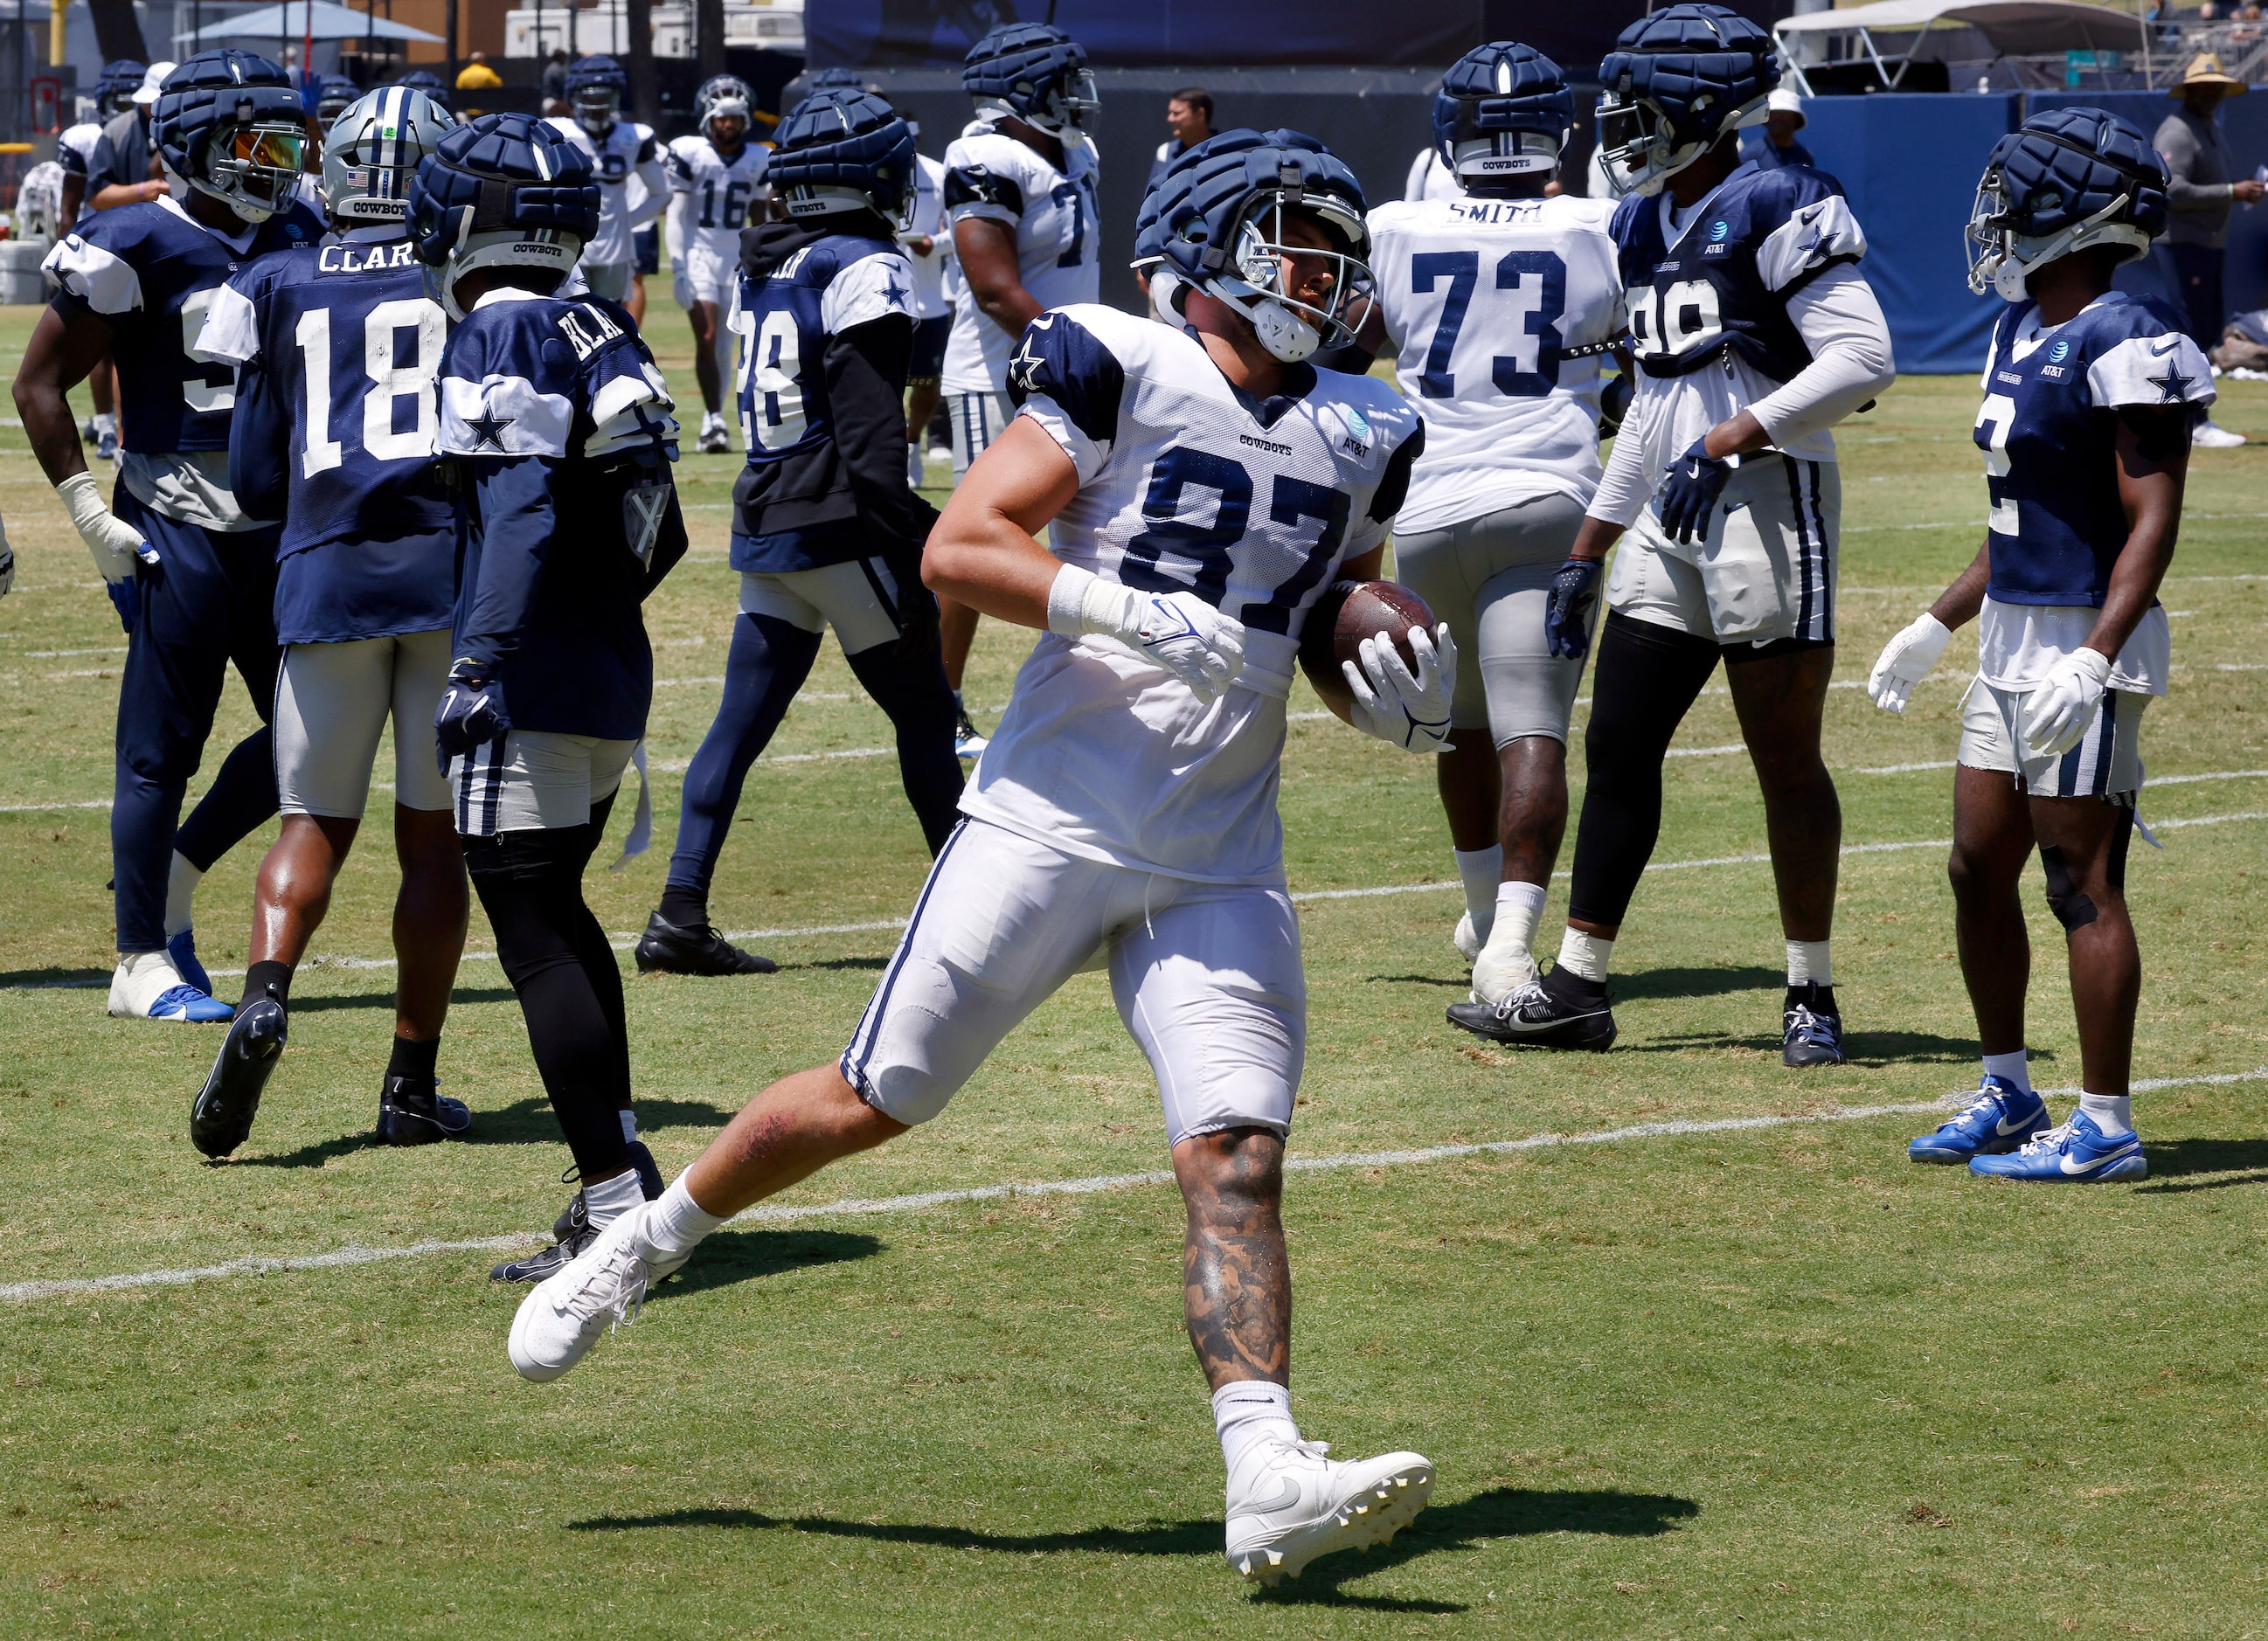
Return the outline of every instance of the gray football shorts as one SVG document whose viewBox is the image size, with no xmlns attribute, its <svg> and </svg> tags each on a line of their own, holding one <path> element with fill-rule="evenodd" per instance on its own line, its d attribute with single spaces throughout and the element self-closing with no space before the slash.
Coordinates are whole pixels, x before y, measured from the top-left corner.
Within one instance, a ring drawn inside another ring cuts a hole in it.
<svg viewBox="0 0 2268 1641">
<path fill-rule="evenodd" d="M 1584 663 L 1551 656 L 1545 637 L 1544 617 L 1550 582 L 1568 554 L 1585 515 L 1582 503 L 1554 492 L 1442 528 L 1395 536 L 1396 578 L 1424 599 L 1438 620 L 1447 622 L 1460 658 L 1451 720 L 1455 729 L 1487 728 L 1498 749 L 1525 737 L 1544 736 L 1565 743 Z"/>
</svg>

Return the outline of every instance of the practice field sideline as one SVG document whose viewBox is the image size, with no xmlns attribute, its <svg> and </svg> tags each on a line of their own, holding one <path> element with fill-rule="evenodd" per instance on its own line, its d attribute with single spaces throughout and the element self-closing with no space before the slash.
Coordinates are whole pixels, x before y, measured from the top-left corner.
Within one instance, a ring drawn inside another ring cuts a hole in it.
<svg viewBox="0 0 2268 1641">
<path fill-rule="evenodd" d="M 1414 1446 L 1440 1467 L 1434 1505 L 1385 1553 L 1328 1560 L 1271 1594 L 1246 1591 L 1219 1562 L 1219 1454 L 1181 1322 L 1179 1209 L 1163 1180 L 1156 1094 L 1098 976 L 1080 976 L 1015 1035 L 940 1121 L 736 1223 L 568 1381 L 534 1387 L 511 1374 L 490 1249 L 534 1245 L 564 1199 L 560 1145 L 511 995 L 492 962 L 463 970 L 440 1074 L 479 1114 L 475 1143 L 401 1153 L 366 1146 L 390 1011 L 392 862 L 380 828 L 350 866 L 294 998 L 292 1048 L 238 1162 L 207 1167 L 187 1145 L 185 1112 L 218 1034 L 108 1020 L 107 814 L 117 627 L 18 430 L 0 426 L 0 504 L 22 568 L 0 612 L 0 1635 L 1063 1635 L 2268 1636 L 2268 1361 L 2258 1327 L 2268 1206 L 2268 981 L 2258 898 L 2268 807 L 2268 563 L 2259 549 L 2268 446 L 2198 454 L 2168 603 L 2182 671 L 2148 720 L 2144 815 L 2165 843 L 2131 868 L 2146 968 L 2135 1109 L 2153 1171 L 2139 1187 L 2022 1190 L 1908 1165 L 1904 1144 L 1974 1072 L 1943 872 L 1959 677 L 1942 670 L 1892 719 L 1854 688 L 1878 648 L 1975 550 L 1983 507 L 1971 379 L 1909 379 L 1846 429 L 1843 642 L 1827 722 L 1847 843 L 1835 953 L 1853 1063 L 1808 1076 L 1778 1066 L 1779 943 L 1758 802 L 1727 696 L 1705 695 L 1675 748 L 1661 846 L 1616 953 L 1617 1051 L 1578 1060 L 1501 1052 L 1449 1031 L 1454 886 L 1430 769 L 1295 703 L 1282 785 L 1289 874 L 1302 903 L 1313 1038 L 1286 1201 L 1299 1298 L 1293 1395 L 1304 1429 L 1348 1452 Z M 761 981 L 632 980 L 628 1002 L 643 1127 L 672 1173 L 769 1077 L 839 1051 L 918 889 L 926 859 L 874 710 L 831 645 L 746 793 L 713 899 L 718 920 L 784 963 Z M 659 889 L 682 767 L 712 714 L 734 590 L 722 552 L 734 460 L 689 454 L 680 467 L 696 551 L 648 607 L 665 678 L 652 724 L 657 847 L 587 889 L 604 928 L 638 929 Z M 2077 1080 L 2060 938 L 2029 887 L 2038 1080 Z M 199 895 L 199 946 L 216 974 L 240 969 L 260 839 L 220 864 Z M 994 720 L 1027 641 L 987 622 L 969 689 L 980 724 Z M 2268 438 L 2268 388 L 2223 382 L 2222 423 Z M 658 302 L 657 351 L 689 401 L 682 321 Z M 11 372 L 33 313 L 0 313 L 0 355 Z M 254 721 L 233 685 L 217 740 Z"/>
</svg>

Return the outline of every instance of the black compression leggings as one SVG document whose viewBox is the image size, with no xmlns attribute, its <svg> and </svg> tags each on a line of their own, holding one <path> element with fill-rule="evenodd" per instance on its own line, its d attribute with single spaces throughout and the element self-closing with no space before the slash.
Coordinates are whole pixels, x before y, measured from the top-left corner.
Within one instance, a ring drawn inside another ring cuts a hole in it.
<svg viewBox="0 0 2268 1641">
<path fill-rule="evenodd" d="M 495 931 L 501 964 L 519 998 L 539 1072 L 582 1179 L 587 1181 L 618 1173 L 630 1165 L 618 1112 L 632 1103 L 624 996 L 615 953 L 581 893 L 582 873 L 600 842 L 613 801 L 613 794 L 593 806 L 590 821 L 578 827 L 503 833 L 494 837 L 462 839 L 470 877 Z"/>
<path fill-rule="evenodd" d="M 1721 653 L 1719 643 L 1609 611 L 1602 626 L 1594 671 L 1593 704 L 1585 742 L 1587 784 L 1579 821 L 1569 910 L 1571 919 L 1616 929 L 1622 922 L 1658 838 L 1661 817 L 1663 761 L 1675 731 L 1716 667 Z"/>
</svg>

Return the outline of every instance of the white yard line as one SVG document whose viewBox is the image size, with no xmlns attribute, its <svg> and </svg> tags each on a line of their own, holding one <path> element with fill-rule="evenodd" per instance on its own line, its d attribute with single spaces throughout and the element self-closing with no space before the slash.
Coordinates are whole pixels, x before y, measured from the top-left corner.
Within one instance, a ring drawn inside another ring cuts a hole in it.
<svg viewBox="0 0 2268 1641">
<path fill-rule="evenodd" d="M 1541 1133 L 1513 1139 L 1398 1150 L 1285 1158 L 1286 1172 L 1321 1172 L 1416 1166 L 1572 1146 L 1603 1144 L 1936 1113 L 1956 1107 L 1962 1096 L 1955 1093 L 1941 1100 L 1703 1121 L 1676 1120 L 1574 1134 Z M 350 1246 L 321 1254 L 286 1257 L 247 1256 L 211 1265 L 81 1278 L 26 1280 L 0 1284 L 0 1300 L 22 1302 L 149 1287 L 182 1285 L 209 1279 L 363 1265 L 446 1253 L 485 1251 L 526 1246 L 540 1239 L 532 1233 L 461 1240 L 430 1240 L 389 1249 Z M 760 1205 L 737 1217 L 737 1225 L 778 1225 L 818 1219 L 900 1214 L 959 1203 L 1101 1194 L 1173 1183 L 1171 1172 L 1157 1170 L 1038 1182 L 1011 1182 L 871 1199 L 847 1198 L 811 1205 Z M 2138 1080 L 2131 1085 L 2136 1093 L 2183 1086 L 2226 1085 L 2268 1079 L 2268 1066 L 2246 1072 Z M 2069 1096 L 2077 1090 L 2051 1089 L 2041 1093 Z"/>
<path fill-rule="evenodd" d="M 728 941 L 778 940 L 843 933 L 894 931 L 906 926 L 903 918 L 834 924 L 724 931 Z M 1299 903 L 1387 897 L 1462 890 L 1454 879 L 1434 882 L 1292 893 L 1289 899 Z M 1649 863 L 1648 873 L 1769 863 L 1769 854 L 1753 853 L 1735 856 Z M 1937 838 L 1843 846 L 1844 856 L 1881 854 L 1950 848 L 1951 839 Z M 2152 821 L 2156 832 L 2267 819 L 2268 811 L 2246 812 Z M 395 967 L 395 959 L 319 955 L 307 959 L 305 967 L 379 971 Z M 18 982 L 0 990 L 30 990 L 91 989 L 107 986 L 107 979 L 77 979 L 65 981 Z M 613 949 L 628 950 L 636 945 L 637 934 L 620 933 L 609 938 Z M 462 961 L 497 961 L 494 951 L 467 951 Z M 244 969 L 210 968 L 208 975 L 218 979 L 241 977 Z M 1567 879 L 1571 874 L 1564 870 L 1554 874 L 1557 880 Z"/>
</svg>

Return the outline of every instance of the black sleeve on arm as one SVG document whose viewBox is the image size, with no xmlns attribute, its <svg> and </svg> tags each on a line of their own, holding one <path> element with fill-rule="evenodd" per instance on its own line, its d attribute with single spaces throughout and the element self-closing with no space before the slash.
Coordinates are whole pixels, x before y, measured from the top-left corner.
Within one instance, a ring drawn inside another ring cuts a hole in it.
<svg viewBox="0 0 2268 1641">
<path fill-rule="evenodd" d="M 1380 523 L 1390 522 L 1405 502 L 1411 468 L 1425 443 L 1425 425 L 1422 421 L 1416 423 L 1410 435 L 1391 456 L 1374 494 L 1368 511 L 1370 519 Z"/>
<path fill-rule="evenodd" d="M 858 325 L 827 339 L 822 366 L 837 450 L 851 487 L 861 521 L 892 547 L 920 547 L 937 515 L 909 486 L 903 391 L 913 337 L 912 322 L 895 313 Z"/>
<path fill-rule="evenodd" d="M 1367 375 L 1377 357 L 1355 341 L 1350 341 L 1318 350 L 1309 361 L 1314 366 L 1355 375 Z"/>
<path fill-rule="evenodd" d="M 556 497 L 557 460 L 547 456 L 472 459 L 462 464 L 482 536 L 478 580 L 473 590 L 460 647 L 460 654 L 493 665 L 519 647 L 554 534 L 558 527 Z"/>
</svg>

